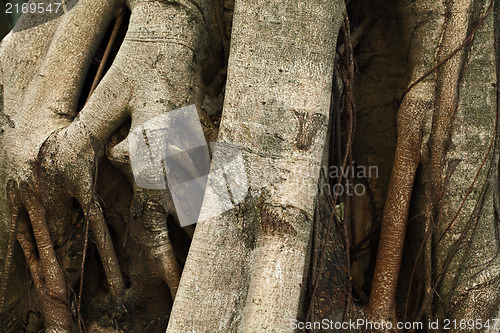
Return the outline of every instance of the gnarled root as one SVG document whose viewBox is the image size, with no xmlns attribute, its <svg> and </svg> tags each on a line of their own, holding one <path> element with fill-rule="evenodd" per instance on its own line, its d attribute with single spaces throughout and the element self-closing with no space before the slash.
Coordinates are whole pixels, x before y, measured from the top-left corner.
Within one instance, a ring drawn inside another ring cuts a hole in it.
<svg viewBox="0 0 500 333">
<path fill-rule="evenodd" d="M 19 196 L 17 199 L 18 209 L 25 209 L 27 214 L 19 216 L 19 225 L 17 238 L 25 255 L 28 266 L 41 304 L 45 319 L 45 326 L 48 332 L 74 332 L 76 327 L 70 307 L 69 295 L 64 273 L 55 252 L 47 224 L 44 208 L 36 190 L 26 188 L 19 191 Z"/>
</svg>

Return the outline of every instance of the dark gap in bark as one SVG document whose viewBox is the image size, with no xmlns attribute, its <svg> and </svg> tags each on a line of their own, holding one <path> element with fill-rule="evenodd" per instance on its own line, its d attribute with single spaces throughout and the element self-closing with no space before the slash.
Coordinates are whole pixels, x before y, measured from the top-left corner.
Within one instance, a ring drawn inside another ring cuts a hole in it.
<svg viewBox="0 0 500 333">
<path fill-rule="evenodd" d="M 176 257 L 182 271 L 184 266 L 191 243 L 191 239 L 183 228 L 175 221 L 174 216 L 170 215 L 167 218 L 167 228 L 168 226 L 170 240 Z"/>
<path fill-rule="evenodd" d="M 84 284 L 82 299 L 82 317 L 86 318 L 89 312 L 93 307 L 92 302 L 92 297 L 99 293 L 103 292 L 103 288 L 105 288 L 106 282 L 104 271 L 99 255 L 95 246 L 92 241 L 87 249 L 87 259 L 85 263 L 85 271 L 92 274 L 85 274 L 84 279 L 83 286 Z M 75 289 L 78 290 L 79 286 L 79 282 Z"/>
<path fill-rule="evenodd" d="M 313 246 L 311 264 L 313 268 L 308 286 L 309 294 L 309 308 L 305 316 L 305 321 L 310 321 L 327 318 L 338 321 L 344 321 L 360 311 L 359 304 L 354 302 L 352 287 L 356 291 L 358 296 L 357 301 L 368 298 L 360 286 L 353 283 L 351 276 L 350 257 L 350 245 L 355 241 L 353 208 L 350 197 L 332 191 L 323 197 L 323 205 L 318 203 L 314 233 Z M 352 190 L 352 176 L 329 177 L 330 167 L 334 166 L 343 170 L 352 170 L 354 163 L 352 155 L 352 147 L 356 125 L 356 105 L 353 93 L 353 88 L 355 71 L 354 52 L 350 35 L 356 28 L 351 28 L 348 14 L 344 19 L 344 26 L 337 42 L 337 46 L 345 44 L 343 53 L 338 55 L 336 62 L 338 70 L 332 79 L 331 121 L 329 125 L 331 133 L 327 173 L 321 172 L 319 186 L 326 183 L 332 187 L 336 185 L 341 185 Z M 345 204 L 343 214 L 335 212 L 341 203 Z M 342 80 L 342 88 L 338 89 L 337 82 L 338 78 Z M 357 19 L 355 26 L 360 25 Z"/>
<path fill-rule="evenodd" d="M 96 52 L 93 56 L 82 87 L 78 103 L 78 111 L 82 109 L 85 104 L 101 61 L 112 33 L 116 18 L 110 23 L 110 24 Z M 125 5 L 125 16 L 112 47 L 109 59 L 107 61 L 103 75 L 104 76 L 111 66 L 125 37 L 128 28 L 130 16 L 130 11 Z"/>
<path fill-rule="evenodd" d="M 127 121 L 112 134 L 108 142 L 109 149 L 110 148 L 111 148 L 118 144 L 124 140 L 125 140 L 127 136 L 130 131 L 131 125 L 131 121 L 130 117 Z"/>
</svg>

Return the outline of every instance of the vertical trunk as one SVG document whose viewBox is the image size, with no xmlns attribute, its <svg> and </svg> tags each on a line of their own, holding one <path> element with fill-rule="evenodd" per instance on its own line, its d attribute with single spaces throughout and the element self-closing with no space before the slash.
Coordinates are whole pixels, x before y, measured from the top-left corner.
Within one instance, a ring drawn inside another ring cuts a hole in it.
<svg viewBox="0 0 500 333">
<path fill-rule="evenodd" d="M 466 26 L 460 28 L 462 40 L 479 24 L 481 25 L 475 34 L 460 74 L 460 81 L 452 87 L 456 92 L 457 98 L 455 102 L 456 114 L 450 139 L 451 145 L 442 163 L 444 171 L 440 176 L 447 177 L 436 217 L 436 231 L 434 236 L 436 279 L 442 279 L 437 292 L 440 296 L 438 306 L 439 312 L 450 318 L 459 320 L 478 319 L 485 321 L 495 315 L 498 310 L 499 302 L 498 291 L 500 287 L 500 245 L 498 237 L 498 149 L 497 145 L 498 121 L 497 91 L 498 77 L 496 65 L 499 59 L 495 57 L 494 14 L 490 13 L 483 23 L 482 19 L 486 14 L 491 1 L 475 1 L 466 12 L 452 11 L 449 26 L 460 21 L 460 16 L 468 15 L 472 18 L 468 31 Z M 449 89 L 451 84 L 440 82 L 444 89 Z M 454 75 L 452 70 L 448 68 L 447 75 Z"/>
<path fill-rule="evenodd" d="M 230 211 L 199 224 L 196 230 L 172 312 L 168 332 L 293 331 L 289 322 L 297 316 L 306 252 L 312 226 L 316 189 L 327 126 L 336 37 L 344 7 L 340 1 L 323 0 L 318 2 L 298 1 L 238 1 L 235 7 L 225 104 L 218 141 L 232 143 L 241 147 L 248 177 L 249 192 L 245 201 Z"/>
</svg>

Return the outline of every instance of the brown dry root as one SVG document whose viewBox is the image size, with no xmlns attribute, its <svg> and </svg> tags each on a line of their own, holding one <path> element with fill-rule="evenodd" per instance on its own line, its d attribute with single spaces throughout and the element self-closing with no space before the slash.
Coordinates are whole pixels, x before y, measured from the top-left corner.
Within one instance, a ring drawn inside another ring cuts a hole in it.
<svg viewBox="0 0 500 333">
<path fill-rule="evenodd" d="M 23 189 L 17 189 L 13 204 L 13 218 L 18 219 L 14 222 L 18 225 L 17 239 L 23 251 L 41 304 L 45 319 L 45 327 L 48 332 L 70 332 L 75 331 L 75 324 L 70 307 L 69 294 L 64 273 L 55 252 L 47 224 L 44 207 L 36 191 L 31 188 L 24 187 Z M 18 214 L 22 210 L 26 210 L 27 214 Z"/>
<path fill-rule="evenodd" d="M 97 202 L 93 201 L 90 211 L 89 217 L 91 230 L 95 238 L 98 251 L 101 257 L 101 261 L 103 265 L 109 289 L 115 300 L 119 300 L 125 290 L 125 285 L 113 244 L 113 241 L 110 234 L 103 216 L 101 208 Z"/>
<path fill-rule="evenodd" d="M 378 251 L 367 315 L 374 320 L 384 320 L 397 321 L 396 314 L 396 293 L 399 276 L 411 197 L 416 173 L 421 157 L 421 145 L 423 133 L 423 126 L 426 113 L 431 112 L 433 101 L 434 92 L 432 80 L 425 78 L 420 84 L 410 87 L 400 104 L 397 116 L 397 144 L 389 186 L 384 208 Z M 435 64 L 429 54 L 434 54 L 438 38 L 437 33 L 429 34 L 428 31 L 435 31 L 437 27 L 441 27 L 437 18 L 433 17 L 420 27 L 419 18 L 426 14 L 429 6 L 435 8 L 438 13 L 440 4 L 430 1 L 425 1 L 419 6 L 411 9 L 410 26 L 414 23 L 417 28 L 406 29 L 415 32 L 406 37 L 411 39 L 412 48 L 409 53 L 409 60 L 412 82 L 419 80 L 425 72 Z"/>
<path fill-rule="evenodd" d="M 418 97 L 408 93 L 400 108 L 398 116 L 398 140 L 391 179 L 385 205 L 377 258 L 368 312 L 372 318 L 395 321 L 396 319 L 395 299 L 406 229 L 406 225 L 414 178 L 420 159 L 421 128 L 425 107 L 418 102 Z"/>
</svg>

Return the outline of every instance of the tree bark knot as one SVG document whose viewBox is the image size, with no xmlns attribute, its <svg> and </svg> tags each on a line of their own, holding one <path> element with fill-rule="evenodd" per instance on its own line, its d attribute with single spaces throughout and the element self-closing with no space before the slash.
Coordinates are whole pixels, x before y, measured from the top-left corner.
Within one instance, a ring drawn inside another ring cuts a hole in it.
<svg viewBox="0 0 500 333">
<path fill-rule="evenodd" d="M 297 235 L 297 231 L 293 227 L 293 226 L 280 216 L 280 214 L 271 210 L 270 208 L 263 206 L 261 209 L 261 222 L 262 230 L 267 234 L 273 234 L 275 233 L 280 234 L 284 234 Z"/>
<path fill-rule="evenodd" d="M 313 139 L 324 120 L 325 116 L 319 113 L 311 114 L 294 110 L 292 110 L 293 114 L 295 115 L 298 120 L 299 124 L 299 128 L 298 133 L 296 139 L 296 147 L 301 150 L 307 151 L 310 147 Z"/>
</svg>

